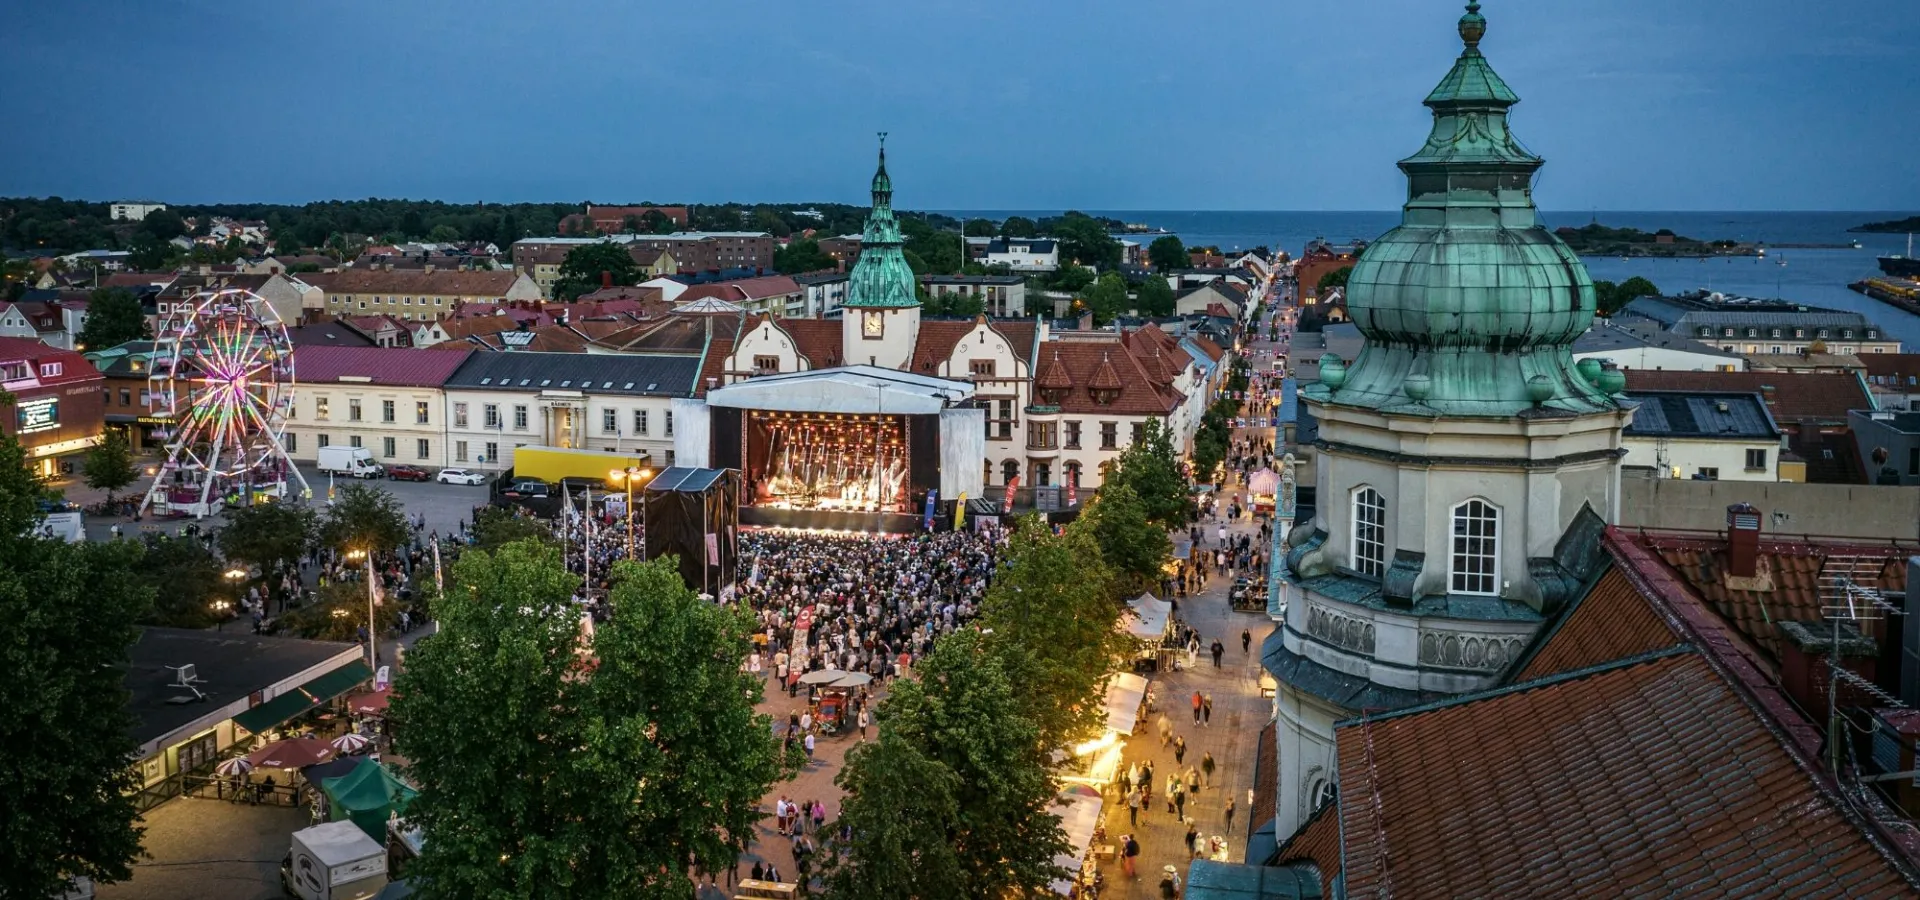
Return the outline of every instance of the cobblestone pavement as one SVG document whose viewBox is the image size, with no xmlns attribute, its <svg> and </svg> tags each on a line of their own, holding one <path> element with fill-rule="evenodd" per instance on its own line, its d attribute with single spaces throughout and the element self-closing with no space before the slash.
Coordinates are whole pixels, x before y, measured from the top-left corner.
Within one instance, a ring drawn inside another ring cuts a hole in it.
<svg viewBox="0 0 1920 900">
<path fill-rule="evenodd" d="M 280 885 L 279 864 L 289 849 L 291 833 L 310 823 L 306 808 L 258 806 L 194 798 L 177 798 L 148 811 L 141 821 L 147 829 L 143 844 L 147 857 L 135 865 L 131 881 L 97 887 L 99 900 L 272 900 L 285 896 Z"/>
</svg>

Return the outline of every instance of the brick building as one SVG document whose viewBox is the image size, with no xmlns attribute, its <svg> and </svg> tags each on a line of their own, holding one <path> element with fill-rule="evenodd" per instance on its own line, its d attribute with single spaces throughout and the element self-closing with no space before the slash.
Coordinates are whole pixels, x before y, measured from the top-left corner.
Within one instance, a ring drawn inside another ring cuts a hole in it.
<svg viewBox="0 0 1920 900">
<path fill-rule="evenodd" d="M 0 431 L 20 441 L 33 468 L 44 477 L 78 469 L 77 456 L 99 443 L 105 430 L 102 401 L 104 378 L 91 362 L 78 352 L 51 347 L 34 339 L 0 336 L 0 390 L 8 396 L 0 397 Z"/>
</svg>

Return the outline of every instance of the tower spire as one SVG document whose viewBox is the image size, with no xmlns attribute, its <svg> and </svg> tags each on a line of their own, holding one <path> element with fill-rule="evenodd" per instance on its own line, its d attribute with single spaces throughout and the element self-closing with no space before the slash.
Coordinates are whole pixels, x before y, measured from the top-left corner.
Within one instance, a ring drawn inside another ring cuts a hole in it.
<svg viewBox="0 0 1920 900">
<path fill-rule="evenodd" d="M 904 239 L 891 205 L 892 185 L 886 166 L 884 142 L 888 132 L 877 132 L 879 139 L 878 167 L 872 181 L 872 208 L 863 231 L 860 257 L 850 273 L 847 298 L 842 305 L 854 307 L 906 307 L 918 305 L 914 278 L 903 254 Z"/>
</svg>

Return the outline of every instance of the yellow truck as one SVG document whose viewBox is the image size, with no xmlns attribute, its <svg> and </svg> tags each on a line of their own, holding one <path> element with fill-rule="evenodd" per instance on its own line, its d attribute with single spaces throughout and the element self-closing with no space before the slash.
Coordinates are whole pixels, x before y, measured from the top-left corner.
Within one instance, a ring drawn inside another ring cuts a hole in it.
<svg viewBox="0 0 1920 900">
<path fill-rule="evenodd" d="M 525 446 L 514 449 L 513 480 L 533 479 L 556 485 L 565 479 L 591 480 L 608 483 L 610 473 L 630 468 L 653 468 L 650 455 L 643 451 L 628 453 L 536 446 Z"/>
</svg>

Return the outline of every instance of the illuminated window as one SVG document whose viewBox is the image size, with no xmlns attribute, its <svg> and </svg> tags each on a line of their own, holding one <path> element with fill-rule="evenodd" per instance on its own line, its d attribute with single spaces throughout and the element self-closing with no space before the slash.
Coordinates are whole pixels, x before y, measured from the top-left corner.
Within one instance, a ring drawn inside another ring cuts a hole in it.
<svg viewBox="0 0 1920 900">
<path fill-rule="evenodd" d="M 1386 504 L 1383 496 L 1370 487 L 1364 487 L 1353 493 L 1351 550 L 1352 568 L 1362 574 L 1379 578 L 1383 574 L 1385 566 L 1385 536 Z"/>
</svg>

